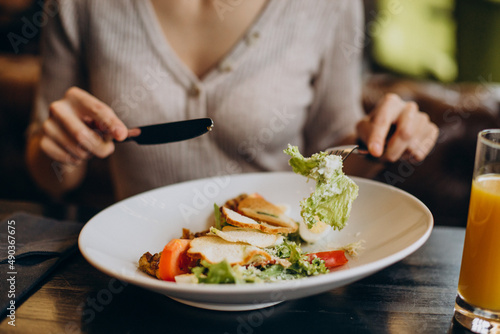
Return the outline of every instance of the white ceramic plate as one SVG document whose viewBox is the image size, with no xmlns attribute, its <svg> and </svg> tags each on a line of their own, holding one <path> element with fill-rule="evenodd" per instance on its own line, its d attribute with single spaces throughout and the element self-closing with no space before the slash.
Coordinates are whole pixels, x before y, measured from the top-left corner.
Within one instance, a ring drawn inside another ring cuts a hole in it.
<svg viewBox="0 0 500 334">
<path fill-rule="evenodd" d="M 147 251 L 152 253 L 159 252 L 170 239 L 182 236 L 182 228 L 188 228 L 192 231 L 202 231 L 211 225 L 214 202 L 221 205 L 227 200 L 242 193 L 258 192 L 271 202 L 290 205 L 289 215 L 296 220 L 300 219 L 299 201 L 313 192 L 314 182 L 307 182 L 305 178 L 292 173 L 279 173 L 259 173 L 217 177 L 186 182 L 160 188 L 140 194 L 112 205 L 95 216 L 84 227 L 79 238 L 79 247 L 84 257 L 96 268 L 113 277 L 157 292 L 189 305 L 216 310 L 249 310 L 268 306 L 287 300 L 305 297 L 324 292 L 356 281 L 401 260 L 422 246 L 432 232 L 433 220 L 430 211 L 415 197 L 394 187 L 361 178 L 352 178 L 359 186 L 359 197 L 355 200 L 348 224 L 342 231 L 330 233 L 324 241 L 317 243 L 313 247 L 326 250 L 364 239 L 364 248 L 357 258 L 350 259 L 348 264 L 328 274 L 291 281 L 262 284 L 232 285 L 208 285 L 180 284 L 158 280 L 137 270 L 138 258 Z"/>
</svg>

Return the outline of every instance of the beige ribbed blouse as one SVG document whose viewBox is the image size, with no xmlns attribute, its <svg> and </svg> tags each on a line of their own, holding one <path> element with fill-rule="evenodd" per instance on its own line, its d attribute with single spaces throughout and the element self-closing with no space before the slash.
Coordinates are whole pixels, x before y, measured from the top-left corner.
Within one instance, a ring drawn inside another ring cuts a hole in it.
<svg viewBox="0 0 500 334">
<path fill-rule="evenodd" d="M 362 115 L 360 96 L 361 81 L 360 64 L 361 49 L 354 39 L 363 30 L 361 1 L 357 0 L 270 0 L 244 36 L 210 72 L 200 79 L 185 66 L 169 45 L 162 31 L 150 2 L 145 0 L 61 0 L 56 3 L 49 1 L 47 5 L 59 6 L 59 14 L 46 25 L 42 41 L 43 62 L 42 77 L 36 101 L 34 122 L 40 124 L 48 115 L 48 105 L 63 96 L 67 88 L 74 85 L 84 88 L 111 107 L 128 127 L 202 117 L 212 117 L 215 125 L 213 131 L 198 138 L 176 143 L 142 147 L 134 142 L 119 143 L 109 161 L 118 200 L 152 188 L 192 179 L 245 172 L 288 170 L 288 157 L 282 152 L 289 144 L 298 145 L 301 151 L 310 154 L 332 145 L 354 131 L 355 124 Z"/>
</svg>

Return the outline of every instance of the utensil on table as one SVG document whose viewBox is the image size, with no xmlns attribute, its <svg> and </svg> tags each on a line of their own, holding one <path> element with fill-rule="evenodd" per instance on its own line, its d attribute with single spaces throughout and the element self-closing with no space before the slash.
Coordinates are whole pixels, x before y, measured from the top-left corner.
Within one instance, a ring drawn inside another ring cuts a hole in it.
<svg viewBox="0 0 500 334">
<path fill-rule="evenodd" d="M 125 141 L 133 140 L 139 144 L 144 145 L 160 144 L 181 141 L 197 137 L 211 131 L 213 127 L 213 122 L 211 118 L 198 118 L 200 119 L 195 119 L 157 124 L 145 126 L 137 127 L 131 130 L 134 134 L 133 136 L 128 137 Z M 135 136 L 135 131 L 139 134 Z"/>
</svg>

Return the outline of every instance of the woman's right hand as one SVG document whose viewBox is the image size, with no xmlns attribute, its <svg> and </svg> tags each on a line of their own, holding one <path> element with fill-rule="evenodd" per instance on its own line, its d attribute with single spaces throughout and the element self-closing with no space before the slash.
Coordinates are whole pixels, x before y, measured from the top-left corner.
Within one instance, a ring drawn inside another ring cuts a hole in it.
<svg viewBox="0 0 500 334">
<path fill-rule="evenodd" d="M 50 105 L 50 113 L 48 119 L 44 121 L 40 141 L 40 148 L 50 158 L 62 164 L 75 166 L 95 155 L 100 158 L 105 158 L 114 152 L 114 144 L 113 140 L 122 141 L 127 138 L 128 134 L 127 128 L 110 107 L 85 91 L 76 87 L 69 88 L 64 97 Z"/>
</svg>

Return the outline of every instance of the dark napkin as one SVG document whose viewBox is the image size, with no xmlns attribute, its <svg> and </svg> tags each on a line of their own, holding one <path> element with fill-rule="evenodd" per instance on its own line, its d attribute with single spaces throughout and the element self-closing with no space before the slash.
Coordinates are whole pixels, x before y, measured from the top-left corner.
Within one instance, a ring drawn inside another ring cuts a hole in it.
<svg viewBox="0 0 500 334">
<path fill-rule="evenodd" d="M 78 236 L 83 224 L 71 221 L 61 221 L 20 212 L 14 214 L 0 222 L 0 269 L 2 277 L 0 281 L 0 319 L 10 315 L 12 299 L 16 309 L 61 262 L 76 251 Z M 9 245 L 15 246 L 14 263 L 9 257 Z"/>
</svg>

